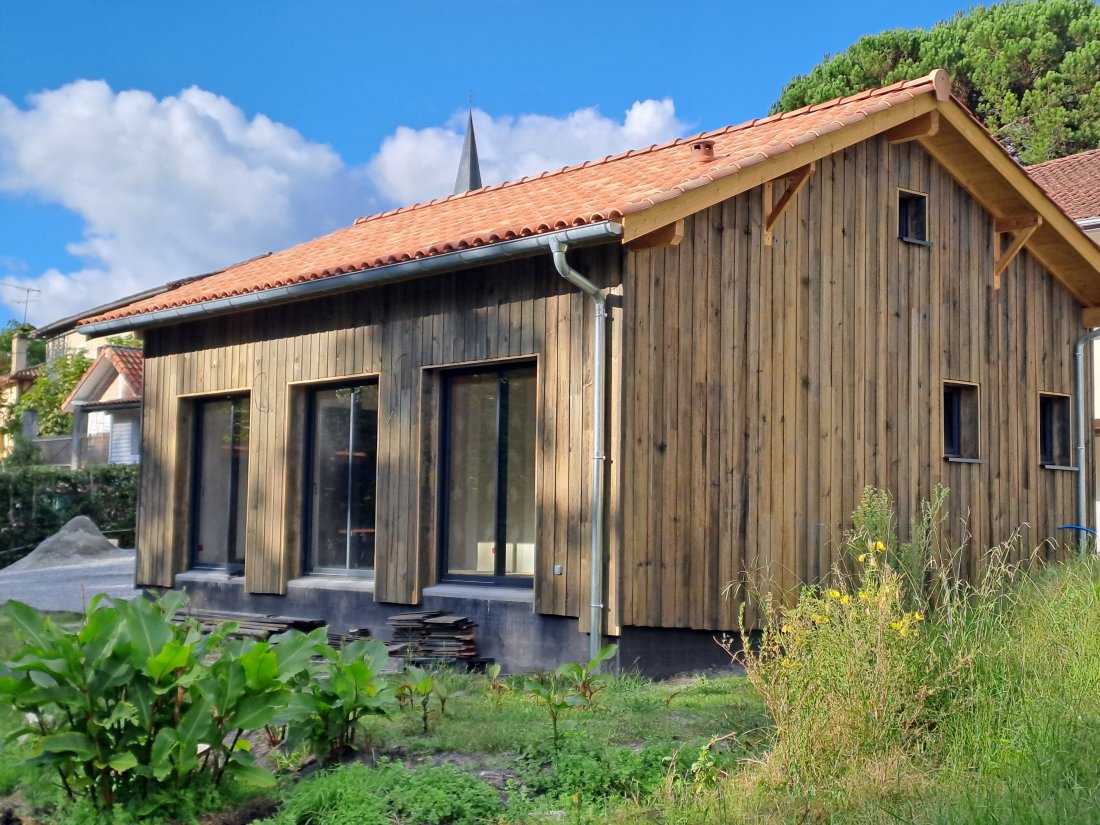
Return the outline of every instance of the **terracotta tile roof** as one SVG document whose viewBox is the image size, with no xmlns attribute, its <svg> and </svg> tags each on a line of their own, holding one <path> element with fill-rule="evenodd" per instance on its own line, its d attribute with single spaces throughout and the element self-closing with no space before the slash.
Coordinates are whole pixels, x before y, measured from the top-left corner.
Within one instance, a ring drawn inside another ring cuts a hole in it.
<svg viewBox="0 0 1100 825">
<path fill-rule="evenodd" d="M 553 171 L 359 219 L 353 225 L 289 249 L 248 261 L 83 321 L 91 323 L 254 292 L 596 222 L 613 221 L 742 170 L 896 105 L 937 90 L 937 74 L 734 126 Z M 714 160 L 704 164 L 693 158 L 689 144 L 702 139 L 714 140 Z"/>
<path fill-rule="evenodd" d="M 36 365 L 6 375 L 0 376 L 0 387 L 6 387 L 22 382 L 31 383 L 44 373 L 44 365 Z"/>
<path fill-rule="evenodd" d="M 129 400 L 141 400 L 143 393 L 143 350 L 134 348 L 111 346 L 106 346 L 99 357 L 108 357 L 120 376 L 122 376 L 134 392 L 126 398 L 115 399 L 116 401 Z"/>
<path fill-rule="evenodd" d="M 1027 168 L 1029 174 L 1071 218 L 1077 221 L 1089 218 L 1100 217 L 1100 148 L 1038 164 Z"/>
</svg>

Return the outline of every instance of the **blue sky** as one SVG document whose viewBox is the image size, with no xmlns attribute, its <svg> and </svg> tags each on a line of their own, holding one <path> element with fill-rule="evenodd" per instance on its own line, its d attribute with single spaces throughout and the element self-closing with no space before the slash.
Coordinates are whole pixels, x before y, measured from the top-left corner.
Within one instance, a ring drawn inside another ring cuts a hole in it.
<svg viewBox="0 0 1100 825">
<path fill-rule="evenodd" d="M 0 282 L 42 289 L 27 309 L 31 323 L 45 323 L 139 289 L 212 269 L 261 252 L 288 246 L 385 208 L 449 193 L 471 92 L 486 183 L 765 115 L 786 81 L 866 34 L 897 27 L 928 27 L 961 9 L 954 1 L 913 4 L 780 2 L 770 4 L 722 3 L 324 2 L 79 2 L 35 1 L 0 4 Z M 0 317 L 22 317 L 21 292 L 0 285 Z"/>
</svg>

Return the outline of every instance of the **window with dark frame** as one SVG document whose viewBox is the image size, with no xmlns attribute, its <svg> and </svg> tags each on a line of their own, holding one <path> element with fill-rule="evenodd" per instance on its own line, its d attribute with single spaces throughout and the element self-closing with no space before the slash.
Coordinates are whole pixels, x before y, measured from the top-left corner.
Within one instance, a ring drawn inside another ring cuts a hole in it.
<svg viewBox="0 0 1100 825">
<path fill-rule="evenodd" d="M 371 575 L 375 567 L 375 547 L 377 472 L 378 384 L 373 381 L 312 389 L 307 398 L 308 431 L 303 532 L 306 569 L 314 573 L 349 575 Z"/>
<path fill-rule="evenodd" d="M 194 410 L 191 561 L 194 568 L 220 568 L 240 572 L 244 564 L 247 482 L 249 454 L 249 399 L 244 397 L 197 400 Z"/>
<path fill-rule="evenodd" d="M 1072 436 L 1071 397 L 1064 395 L 1040 393 L 1039 402 L 1040 436 L 1040 462 L 1043 466 L 1056 467 L 1072 467 Z"/>
<path fill-rule="evenodd" d="M 440 568 L 442 580 L 530 586 L 535 567 L 535 487 L 536 373 L 534 365 L 489 367 L 444 373 L 441 437 L 442 470 L 440 520 Z"/>
<path fill-rule="evenodd" d="M 946 381 L 943 385 L 943 450 L 945 458 L 959 460 L 977 460 L 980 456 L 980 426 L 979 387 L 974 384 Z"/>
<path fill-rule="evenodd" d="M 900 239 L 904 241 L 924 244 L 928 243 L 927 226 L 927 195 L 918 193 L 899 190 L 898 205 L 899 227 L 898 231 Z"/>
</svg>

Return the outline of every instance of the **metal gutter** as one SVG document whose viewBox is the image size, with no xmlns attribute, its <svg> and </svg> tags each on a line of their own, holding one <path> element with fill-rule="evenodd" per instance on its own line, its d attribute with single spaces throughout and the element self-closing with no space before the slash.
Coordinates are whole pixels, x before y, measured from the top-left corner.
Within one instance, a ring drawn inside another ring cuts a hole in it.
<svg viewBox="0 0 1100 825">
<path fill-rule="evenodd" d="M 557 240 L 573 245 L 588 245 L 618 239 L 623 234 L 621 225 L 608 221 L 595 223 L 393 264 L 381 266 L 270 289 L 84 325 L 77 328 L 86 335 L 96 336 L 180 322 L 321 296 L 354 288 L 392 283 L 447 271 L 463 269 L 538 254 Z"/>
<path fill-rule="evenodd" d="M 593 299 L 595 319 L 593 345 L 593 397 L 592 414 L 593 450 L 591 512 L 590 625 L 590 660 L 596 659 L 601 647 L 603 575 L 604 545 L 603 539 L 604 467 L 606 460 L 604 441 L 606 426 L 604 407 L 606 391 L 606 331 L 607 321 L 606 296 L 598 287 L 569 265 L 565 256 L 568 246 L 560 237 L 552 237 L 549 242 L 555 266 L 562 277 Z"/>
</svg>

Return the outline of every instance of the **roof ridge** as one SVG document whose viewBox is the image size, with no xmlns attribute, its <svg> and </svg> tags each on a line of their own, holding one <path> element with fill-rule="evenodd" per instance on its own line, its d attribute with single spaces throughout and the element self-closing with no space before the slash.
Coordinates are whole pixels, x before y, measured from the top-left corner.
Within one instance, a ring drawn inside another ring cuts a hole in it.
<svg viewBox="0 0 1100 825">
<path fill-rule="evenodd" d="M 1084 157 L 1100 153 L 1100 147 L 1089 149 L 1073 154 L 1051 159 L 1025 167 L 1029 173 L 1050 167 L 1063 164 L 1065 162 L 1078 160 Z"/>
<path fill-rule="evenodd" d="M 584 168 L 602 165 L 679 146 L 699 140 L 725 135 L 777 120 L 793 118 L 811 112 L 818 112 L 838 107 L 859 99 L 870 99 L 904 89 L 936 83 L 936 73 L 944 71 L 939 69 L 923 77 L 910 80 L 903 80 L 882 88 L 865 90 L 848 96 L 805 106 L 798 109 L 694 134 L 673 139 L 646 147 L 632 148 L 619 153 L 581 162 L 464 192 L 396 208 L 378 213 L 357 218 L 351 226 L 357 226 L 401 214 L 424 209 L 438 204 L 476 196 L 483 193 L 512 187 L 534 180 L 562 175 Z"/>
</svg>

